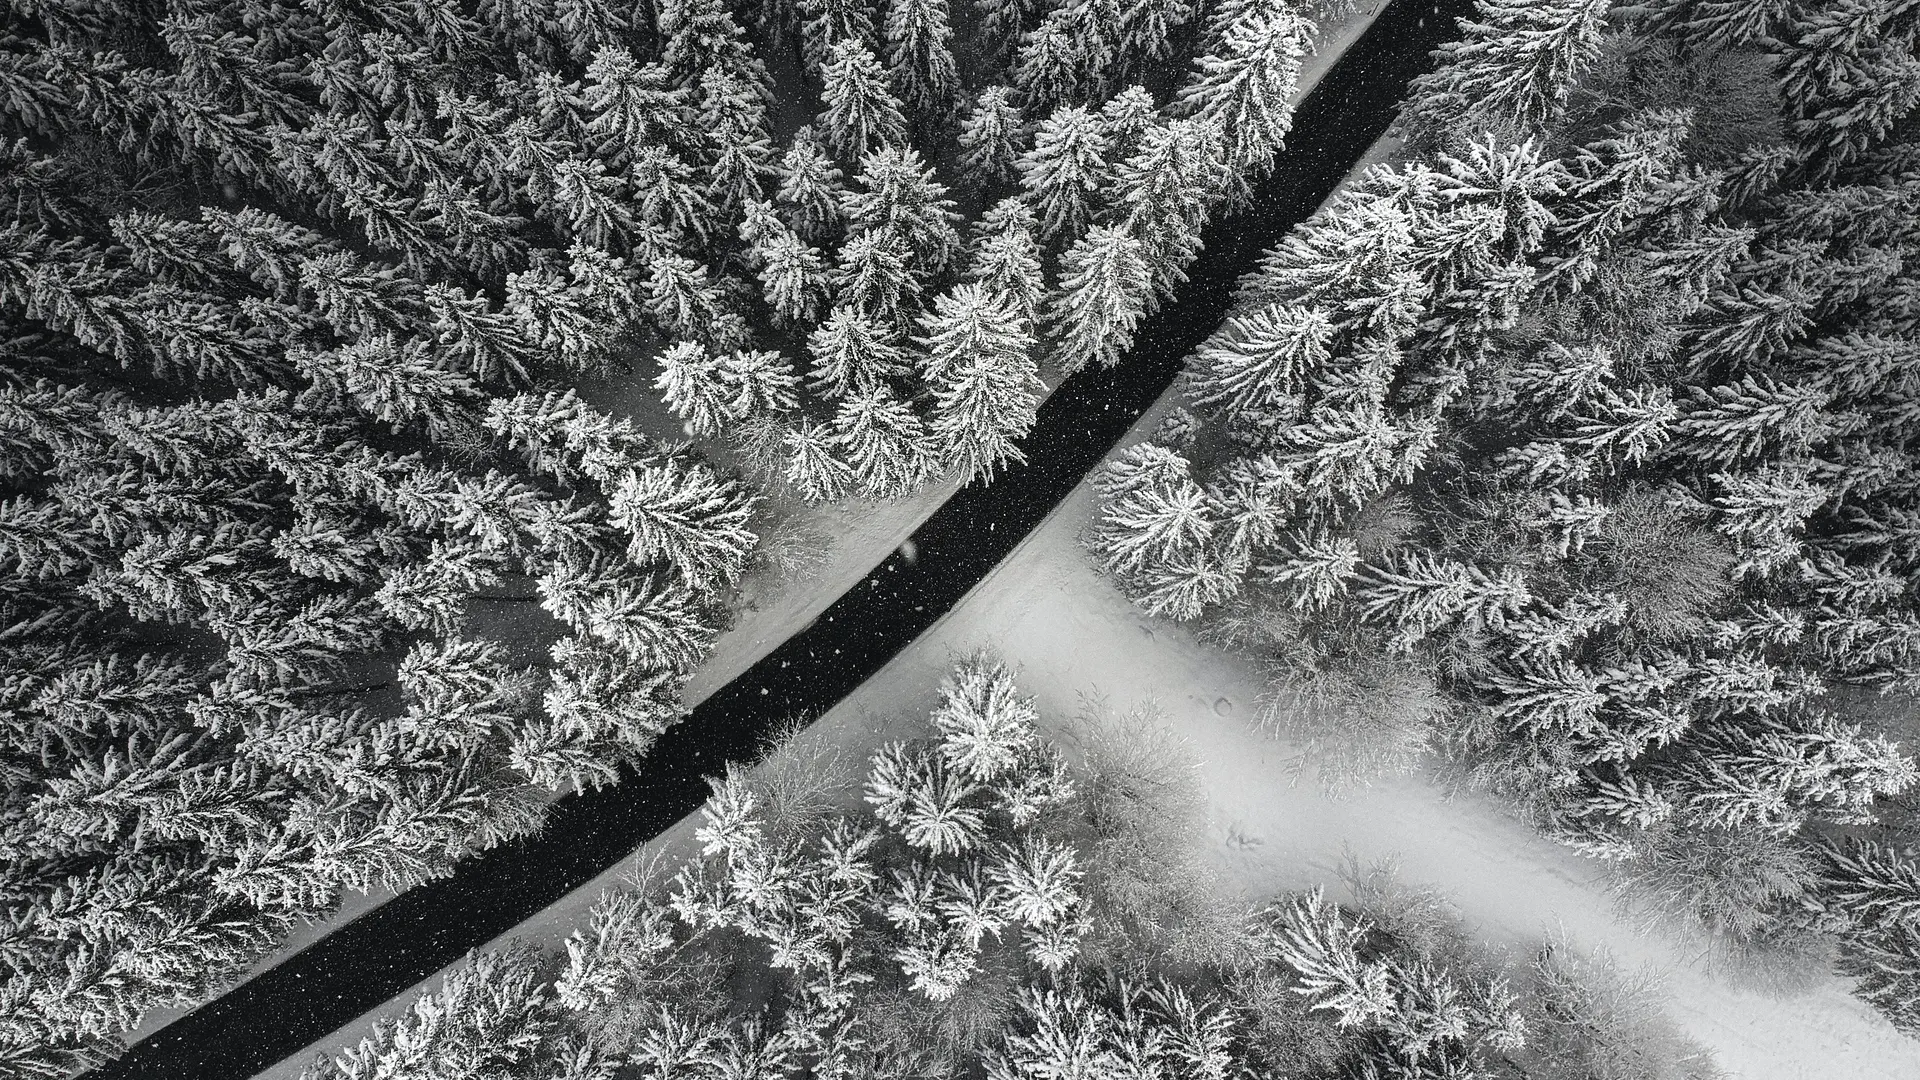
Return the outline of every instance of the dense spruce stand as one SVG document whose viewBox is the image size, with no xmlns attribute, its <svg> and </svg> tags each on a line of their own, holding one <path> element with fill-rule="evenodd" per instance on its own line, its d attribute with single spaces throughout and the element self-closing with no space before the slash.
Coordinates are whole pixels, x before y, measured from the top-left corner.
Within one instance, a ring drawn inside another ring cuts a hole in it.
<svg viewBox="0 0 1920 1080">
<path fill-rule="evenodd" d="M 1707 937 L 1736 969 L 1823 972 L 1830 958 L 1897 1028 L 1920 1032 L 1920 818 L 1915 818 L 1914 695 L 1920 692 L 1920 320 L 1920 117 L 1920 5 L 1878 2 L 1722 4 L 1708 0 L 1497 0 L 1418 82 L 1401 120 L 1406 160 L 1372 171 L 1264 258 L 1221 328 L 1191 358 L 1186 412 L 1102 473 L 1094 556 L 1153 613 L 1197 621 L 1205 635 L 1272 662 L 1275 725 L 1319 750 L 1325 773 L 1348 783 L 1435 759 L 1456 779 L 1504 797 L 1548 834 L 1613 863 L 1632 902 Z"/>
<path fill-rule="evenodd" d="M 543 831 L 464 860 L 451 876 L 415 886 L 138 1044 L 96 1075 L 241 1077 L 283 1057 L 427 976 L 559 898 L 699 806 L 708 791 L 702 778 L 747 755 L 772 726 L 791 716 L 815 716 L 850 691 L 953 604 L 1066 494 L 1172 380 L 1183 357 L 1217 320 L 1239 275 L 1249 269 L 1262 243 L 1309 215 L 1389 121 L 1407 81 L 1447 32 L 1453 13 L 1397 4 L 1385 10 L 1303 103 L 1278 169 L 1248 196 L 1248 209 L 1214 232 L 1175 299 L 1142 324 L 1140 339 L 1121 366 L 1080 371 L 1048 399 L 1024 444 L 1046 450 L 1006 469 L 991 485 L 965 487 L 914 534 L 915 558 L 893 555 L 806 629 L 664 732 L 639 768 L 616 785 L 570 796 L 552 808 Z"/>
<path fill-rule="evenodd" d="M 741 772 L 771 734 L 831 708 L 948 611 L 1086 478 L 1096 491 L 1086 555 L 1150 617 L 1180 620 L 1268 673 L 1254 725 L 1293 740 L 1334 788 L 1409 769 L 1492 796 L 1615 881 L 1629 904 L 1709 945 L 1716 970 L 1778 985 L 1839 974 L 1899 1030 L 1920 1032 L 1920 713 L 1920 4 L 1912 0 L 1396 0 L 1362 16 L 1354 0 L 9 0 L 0 13 L 0 1078 L 246 1077 L 453 963 L 447 980 L 313 1074 L 319 1080 L 988 1076 L 1479 1076 L 1515 1080 L 1718 1076 L 1632 978 L 1569 947 L 1479 948 L 1437 897 L 1350 865 L 1339 905 L 1316 891 L 1243 906 L 1196 859 L 1202 796 L 1150 710 L 1080 716 L 1084 758 L 1039 739 L 1034 708 L 989 654 L 960 665 L 918 736 L 834 763 L 792 752 Z M 691 711 L 681 695 L 720 631 L 807 561 L 812 504 L 919 497 L 960 490 L 816 622 Z M 700 854 L 605 897 L 559 955 L 521 944 L 454 963 L 698 810 Z M 1305 58 L 1353 18 L 1372 23 L 1294 111 Z M 375 889 L 395 897 L 287 956 L 288 934 Z M 1176 380 L 1182 400 L 1146 439 L 1097 464 Z M 158 1008 L 186 1013 L 124 1054 L 123 1040 Z M 1335 191 L 1390 124 L 1392 155 Z"/>
</svg>

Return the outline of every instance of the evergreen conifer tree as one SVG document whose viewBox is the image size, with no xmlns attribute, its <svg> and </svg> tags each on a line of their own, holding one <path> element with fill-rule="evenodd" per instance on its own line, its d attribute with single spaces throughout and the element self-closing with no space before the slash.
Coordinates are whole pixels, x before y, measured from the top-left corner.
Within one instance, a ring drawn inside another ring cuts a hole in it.
<svg viewBox="0 0 1920 1080">
<path fill-rule="evenodd" d="M 1576 75 L 1598 55 L 1605 16 L 1610 4 L 1603 0 L 1555 0 L 1551 3 L 1516 3 L 1493 0 L 1480 9 L 1479 19 L 1464 21 L 1464 38 L 1441 47 L 1439 68 L 1416 79 L 1411 99 L 1416 103 L 1400 121 L 1423 138 L 1437 143 L 1448 129 L 1474 135 L 1486 128 L 1508 128 L 1522 132 L 1551 119 L 1564 102 Z"/>
<path fill-rule="evenodd" d="M 980 21 L 981 31 L 980 38 L 996 57 L 1003 55 L 1009 48 L 1019 43 L 1023 32 L 1027 29 L 1040 5 L 1034 0 L 974 0 L 973 6 Z"/>
<path fill-rule="evenodd" d="M 802 238 L 820 242 L 839 221 L 839 197 L 842 191 L 841 172 L 828 155 L 810 125 L 797 131 L 779 166 L 781 180 L 777 197 L 787 212 L 790 224 Z"/>
<path fill-rule="evenodd" d="M 856 179 L 860 189 L 842 195 L 842 212 L 853 237 L 886 230 L 901 238 L 911 251 L 916 271 L 935 276 L 944 270 L 956 254 L 961 240 L 955 225 L 959 217 L 943 186 L 913 149 L 886 147 L 865 155 Z"/>
<path fill-rule="evenodd" d="M 826 65 L 832 62 L 834 50 L 843 41 L 854 41 L 871 50 L 877 47 L 872 5 L 865 0 L 804 0 L 802 7 L 805 18 L 802 33 L 803 54 L 810 71 L 823 72 Z"/>
<path fill-rule="evenodd" d="M 856 308 L 838 305 L 808 338 L 808 350 L 813 359 L 809 387 L 828 398 L 841 398 L 852 392 L 864 392 L 908 370 L 905 356 L 890 329 Z"/>
<path fill-rule="evenodd" d="M 890 327 L 901 325 L 920 294 L 920 277 L 914 271 L 912 253 L 900 232 L 893 229 L 880 229 L 855 235 L 841 247 L 831 277 L 836 307 L 850 307 Z"/>
<path fill-rule="evenodd" d="M 800 239 L 794 232 L 779 224 L 765 240 L 754 247 L 761 253 L 762 263 L 759 272 L 765 300 L 782 323 L 803 325 L 814 323 L 828 289 L 828 280 L 820 252 Z"/>
<path fill-rule="evenodd" d="M 853 469 L 834 455 L 834 441 L 827 426 L 802 420 L 798 426 L 787 428 L 783 435 L 783 445 L 787 458 L 785 480 L 806 498 L 815 501 L 825 501 L 837 498 L 846 492 L 855 475 Z"/>
<path fill-rule="evenodd" d="M 736 579 L 756 538 L 747 527 L 754 500 L 737 482 L 724 480 L 703 465 L 671 457 L 658 464 L 643 467 L 622 480 L 610 501 L 612 520 L 631 535 L 629 553 L 636 564 L 644 566 L 661 559 L 669 561 L 690 582 L 701 583 Z"/>
<path fill-rule="evenodd" d="M 1782 72 L 1783 99 L 1790 110 L 1793 134 L 1818 175 L 1828 177 L 1890 133 L 1920 102 L 1920 67 L 1913 55 L 1914 44 L 1920 37 L 1920 26 L 1907 6 L 1885 0 L 1851 0 L 1812 9 L 1793 9 L 1778 41 L 1790 42 Z"/>
<path fill-rule="evenodd" d="M 947 0 L 893 0 L 888 6 L 884 25 L 885 55 L 899 99 L 919 118 L 942 128 L 959 92 L 959 77 L 949 42 L 952 35 Z"/>
<path fill-rule="evenodd" d="M 1080 106 L 1062 106 L 1040 123 L 1035 135 L 1033 147 L 1019 158 L 1020 179 L 1032 203 L 1042 237 L 1070 244 L 1078 239 L 1094 214 L 1096 197 L 1108 181 L 1107 138 L 1096 116 Z"/>
<path fill-rule="evenodd" d="M 858 162 L 877 144 L 896 147 L 906 140 L 906 122 L 899 103 L 889 87 L 884 70 L 869 48 L 857 38 L 841 38 L 831 46 L 821 68 L 823 111 L 820 118 L 827 140 L 841 162 Z"/>
<path fill-rule="evenodd" d="M 892 496 L 909 493 L 933 470 L 933 460 L 926 425 L 907 403 L 899 400 L 885 384 L 877 383 L 845 394 L 833 419 L 833 444 L 843 454 L 862 490 L 871 495 Z"/>
<path fill-rule="evenodd" d="M 1291 127 L 1291 98 L 1307 42 L 1309 24 L 1289 7 L 1248 4 L 1226 29 L 1215 50 L 1197 60 L 1198 74 L 1182 88 L 1176 100 L 1182 113 L 1204 120 L 1225 140 L 1225 166 L 1236 174 L 1263 172 Z"/>
<path fill-rule="evenodd" d="M 1033 337 L 1010 301 L 977 285 L 961 284 L 937 297 L 922 323 L 923 335 L 915 341 L 926 351 L 923 371 L 937 403 L 931 431 L 947 449 L 946 454 L 968 479 L 988 479 L 1007 460 L 1025 460 L 1013 443 L 1032 427 L 1042 385 L 1032 355 Z"/>
<path fill-rule="evenodd" d="M 1147 308 L 1152 282 L 1151 270 L 1139 241 L 1117 229 L 1096 225 L 1062 256 L 1060 287 L 1050 312 L 1056 340 L 1052 359 L 1067 373 L 1093 363 L 1111 367 L 1131 345 L 1134 329 Z"/>
<path fill-rule="evenodd" d="M 972 190 L 987 190 L 1016 178 L 1024 116 L 1013 98 L 1011 88 L 1001 85 L 991 85 L 980 90 L 962 124 L 958 137 L 962 153 L 960 165 L 961 183 Z"/>
<path fill-rule="evenodd" d="M 1138 151 L 1116 169 L 1114 208 L 1127 232 L 1141 241 L 1153 275 L 1154 291 L 1150 311 L 1185 278 L 1185 267 L 1199 254 L 1202 232 L 1221 183 L 1229 177 L 1245 177 L 1243 172 L 1220 168 L 1217 156 L 1218 131 L 1205 121 L 1194 118 L 1151 127 L 1142 134 Z"/>
<path fill-rule="evenodd" d="M 1275 304 L 1230 319 L 1196 354 L 1191 396 L 1196 405 L 1221 407 L 1233 413 L 1288 415 L 1299 411 L 1300 399 L 1317 372 L 1327 362 L 1333 330 L 1320 310 L 1288 304 Z"/>
<path fill-rule="evenodd" d="M 1017 198 L 1011 198 L 1000 205 L 1014 207 L 1024 212 L 1019 220 L 987 232 L 976 241 L 968 261 L 967 278 L 980 283 L 992 292 L 1007 297 L 1014 302 L 1022 316 L 1031 321 L 1037 319 L 1045 290 L 1040 260 L 1041 250 L 1029 226 L 1033 216 Z"/>
</svg>

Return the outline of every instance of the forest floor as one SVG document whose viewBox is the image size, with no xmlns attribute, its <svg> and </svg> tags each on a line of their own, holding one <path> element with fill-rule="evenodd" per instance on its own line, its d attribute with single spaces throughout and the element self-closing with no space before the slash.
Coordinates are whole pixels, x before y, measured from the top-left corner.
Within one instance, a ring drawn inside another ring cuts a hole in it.
<svg viewBox="0 0 1920 1080">
<path fill-rule="evenodd" d="M 817 506 L 778 496 L 769 505 L 770 534 L 794 555 L 788 566 L 763 561 L 745 576 L 734 602 L 733 623 L 719 635 L 707 659 L 682 688 L 688 708 L 698 704 L 807 625 L 897 548 L 952 495 L 959 483 L 951 479 L 892 500 L 851 499 Z M 650 356 L 628 369 L 579 380 L 577 387 L 584 401 L 609 414 L 632 418 L 644 431 L 667 440 L 679 438 L 678 421 L 666 413 L 651 385 Z M 1293 100 L 1297 104 L 1369 25 L 1386 0 L 1372 0 L 1351 15 L 1323 22 L 1314 53 L 1304 60 Z M 281 946 L 256 964 L 245 978 L 252 978 L 392 897 L 392 891 L 378 890 L 365 894 L 349 894 L 332 915 L 297 928 Z M 476 623 L 483 634 L 523 646 L 552 639 L 558 626 L 529 604 L 476 609 Z M 630 859 L 507 936 L 561 939 L 600 891 L 631 869 Z M 322 1048 L 348 1045 L 365 1033 L 384 1010 L 367 1016 L 261 1076 L 293 1076 Z M 125 1039 L 136 1043 L 190 1010 L 155 1009 Z M 1062 381 L 1057 372 L 1041 372 L 1049 394 Z M 439 979 L 439 974 L 403 995 L 408 998 Z M 671 834 L 641 850 L 649 851 L 670 839 Z M 555 935 L 538 927 L 566 927 Z"/>
</svg>

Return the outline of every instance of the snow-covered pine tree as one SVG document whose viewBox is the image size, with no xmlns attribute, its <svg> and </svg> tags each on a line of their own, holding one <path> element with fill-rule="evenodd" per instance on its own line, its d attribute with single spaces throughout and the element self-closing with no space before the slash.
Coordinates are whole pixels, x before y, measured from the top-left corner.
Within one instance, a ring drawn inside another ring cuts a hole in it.
<svg viewBox="0 0 1920 1080">
<path fill-rule="evenodd" d="M 900 401 L 884 383 L 877 382 L 862 388 L 855 387 L 843 395 L 833 420 L 833 443 L 848 463 L 861 490 L 868 495 L 888 497 L 910 493 L 934 470 L 932 443 L 924 422 L 906 402 Z"/>
<path fill-rule="evenodd" d="M 1849 0 L 1813 8 L 1793 8 L 1779 37 L 1767 40 L 1789 43 L 1781 73 L 1782 91 L 1795 140 L 1815 176 L 1827 179 L 1882 140 L 1920 103 L 1920 67 L 1913 50 L 1920 33 L 1920 23 L 1909 6 L 1889 0 Z"/>
<path fill-rule="evenodd" d="M 884 68 L 868 47 L 856 38 L 842 38 L 831 45 L 821 69 L 823 110 L 818 120 L 838 160 L 848 163 L 859 162 L 877 144 L 896 147 L 906 141 L 906 121 L 899 102 L 890 89 Z"/>
<path fill-rule="evenodd" d="M 972 191 L 987 191 L 1017 178 L 1025 118 L 1009 87 L 997 84 L 985 87 L 978 94 L 962 123 L 957 140 L 962 152 L 959 168 L 961 184 Z"/>
<path fill-rule="evenodd" d="M 907 371 L 908 364 L 897 337 L 890 328 L 853 307 L 838 305 L 808 338 L 808 350 L 813 360 L 808 382 L 811 390 L 831 399 L 843 397 L 852 392 L 863 392 Z"/>
<path fill-rule="evenodd" d="M 1014 301 L 1024 317 L 1031 321 L 1038 319 L 1045 290 L 1041 261 L 1041 248 L 1033 234 L 1033 213 L 1019 197 L 1010 197 L 990 209 L 981 223 L 984 230 L 973 243 L 967 262 L 966 278 Z M 994 225 L 993 216 L 1002 209 L 1007 212 L 1002 223 Z"/>
<path fill-rule="evenodd" d="M 1130 5 L 1123 9 L 1119 40 L 1121 50 L 1130 63 L 1137 66 L 1143 62 L 1163 62 L 1171 57 L 1176 46 L 1176 38 L 1194 16 L 1199 6 L 1188 0 L 1146 0 L 1141 3 Z"/>
<path fill-rule="evenodd" d="M 789 325 L 805 325 L 814 323 L 827 295 L 829 283 L 821 253 L 781 223 L 765 239 L 754 245 L 761 261 L 759 272 L 764 298 L 779 322 Z"/>
<path fill-rule="evenodd" d="M 1855 836 L 1823 845 L 1823 874 L 1827 882 L 1822 899 L 1839 917 L 1866 929 L 1896 926 L 1920 929 L 1920 861 L 1885 844 Z"/>
<path fill-rule="evenodd" d="M 1029 28 L 1041 6 L 1038 0 L 971 0 L 980 28 L 979 40 L 994 58 L 1002 57 L 1020 43 L 1023 32 Z"/>
<path fill-rule="evenodd" d="M 627 47 L 610 44 L 597 50 L 586 68 L 580 96 L 588 136 L 598 140 L 596 156 L 616 165 L 628 164 L 641 147 L 660 144 L 679 151 L 692 146 L 697 139 L 691 92 L 673 83 L 670 71 L 659 63 L 642 64 Z"/>
<path fill-rule="evenodd" d="M 675 342 L 660 355 L 660 373 L 653 384 L 668 409 L 683 420 L 694 436 L 711 438 L 718 437 L 731 423 L 732 388 L 726 378 L 724 358 L 710 354 L 698 344 L 690 342 Z"/>
<path fill-rule="evenodd" d="M 1735 383 L 1709 387 L 1695 387 L 1671 429 L 1672 441 L 1667 450 L 1713 465 L 1726 466 L 1763 457 L 1798 457 L 1834 432 L 1834 418 L 1826 410 L 1830 397 L 1815 387 L 1781 384 L 1770 378 L 1747 377 Z"/>
<path fill-rule="evenodd" d="M 1285 418 L 1299 413 L 1303 395 L 1328 359 L 1333 329 L 1320 309 L 1278 302 L 1229 319 L 1194 355 L 1190 396 L 1196 405 L 1222 408 L 1233 414 L 1262 414 Z"/>
<path fill-rule="evenodd" d="M 1196 117 L 1153 125 L 1140 134 L 1138 150 L 1115 170 L 1113 211 L 1129 234 L 1140 240 L 1153 275 L 1153 290 L 1148 310 L 1154 310 L 1186 279 L 1185 268 L 1200 254 L 1202 231 L 1224 183 L 1231 192 L 1235 177 L 1245 178 L 1245 170 L 1220 165 L 1218 131 L 1209 121 Z"/>
<path fill-rule="evenodd" d="M 1463 39 L 1442 46 L 1437 70 L 1417 77 L 1399 124 L 1428 146 L 1443 143 L 1450 132 L 1473 138 L 1488 128 L 1522 133 L 1551 120 L 1564 103 L 1576 76 L 1598 56 L 1610 0 L 1553 0 L 1545 3 L 1485 0 L 1474 19 L 1463 21 Z"/>
<path fill-rule="evenodd" d="M 1078 239 L 1094 214 L 1096 198 L 1109 181 L 1108 146 L 1105 133 L 1095 114 L 1080 106 L 1063 106 L 1041 121 L 1035 133 L 1033 147 L 1018 159 L 1021 182 L 1033 207 L 1042 237 L 1069 245 Z"/>
<path fill-rule="evenodd" d="M 810 73 L 823 74 L 825 66 L 831 62 L 835 47 L 844 41 L 856 41 L 870 50 L 879 46 L 875 33 L 873 4 L 868 0 L 801 0 L 800 5 L 804 20 L 801 38 L 803 57 Z"/>
<path fill-rule="evenodd" d="M 714 219 L 713 208 L 696 182 L 695 170 L 674 151 L 665 146 L 645 144 L 634 151 L 628 173 L 632 199 L 641 219 L 672 236 L 703 239 L 709 235 Z"/>
<path fill-rule="evenodd" d="M 921 372 L 931 382 L 945 378 L 957 368 L 983 355 L 993 358 L 991 363 L 1011 370 L 1028 358 L 1034 339 L 1013 304 L 1005 296 L 994 293 L 977 283 L 958 284 L 935 299 L 932 311 L 921 318 L 921 334 L 913 342 L 922 351 Z"/>
<path fill-rule="evenodd" d="M 1711 49 L 1743 46 L 1763 38 L 1775 36 L 1773 32 L 1790 13 L 1793 6 L 1789 0 L 1756 0 L 1752 2 L 1737 0 L 1658 0 L 1648 5 L 1649 26 L 1676 33 L 1697 47 Z"/>
<path fill-rule="evenodd" d="M 789 223 L 800 236 L 811 241 L 822 241 L 839 222 L 839 198 L 843 190 L 841 171 L 834 163 L 811 126 L 807 125 L 797 130 L 778 167 L 781 179 L 777 197 L 788 218 Z"/>
<path fill-rule="evenodd" d="M 1673 781 L 1677 796 L 1696 820 L 1711 826 L 1730 829 L 1749 827 L 1786 832 L 1798 829 L 1811 809 L 1842 823 L 1861 820 L 1876 799 L 1902 792 L 1920 778 L 1915 762 L 1884 737 L 1873 737 L 1824 713 L 1797 717 L 1745 717 L 1736 725 L 1715 724 L 1690 740 L 1691 758 L 1658 769 Z"/>
<path fill-rule="evenodd" d="M 591 370 L 604 362 L 613 331 L 603 314 L 592 309 L 589 297 L 579 291 L 552 259 L 507 276 L 507 310 L 523 336 L 577 370 Z"/>
<path fill-rule="evenodd" d="M 949 43 L 952 33 L 947 0 L 890 0 L 884 24 L 885 55 L 899 100 L 924 124 L 943 131 L 959 93 L 960 79 Z"/>
<path fill-rule="evenodd" d="M 472 295 L 451 285 L 435 284 L 425 290 L 424 300 L 431 317 L 430 330 L 442 355 L 477 381 L 490 384 L 526 382 L 535 347 L 521 331 L 517 322 L 504 312 L 497 310 L 485 297 Z"/>
<path fill-rule="evenodd" d="M 913 148 L 888 146 L 873 151 L 863 156 L 855 182 L 859 188 L 841 195 L 841 210 L 851 238 L 885 231 L 901 238 L 912 255 L 915 273 L 935 277 L 945 270 L 959 251 L 960 238 L 956 225 L 960 218 L 944 186 Z"/>
<path fill-rule="evenodd" d="M 915 272 L 911 250 L 906 239 L 897 229 L 884 228 L 852 236 L 840 249 L 830 278 L 836 307 L 849 307 L 889 328 L 901 326 L 918 302 L 921 288 L 921 276 Z"/>
<path fill-rule="evenodd" d="M 1291 100 L 1303 55 L 1307 52 L 1310 24 L 1289 5 L 1244 4 L 1210 53 L 1195 60 L 1196 74 L 1178 91 L 1176 109 L 1207 122 L 1225 142 L 1224 163 L 1227 170 L 1243 178 L 1264 173 L 1291 126 Z"/>
<path fill-rule="evenodd" d="M 1061 283 L 1049 313 L 1055 336 L 1053 359 L 1068 374 L 1094 362 L 1107 367 L 1115 364 L 1132 344 L 1132 335 L 1147 306 L 1152 289 L 1152 269 L 1140 242 L 1120 229 L 1095 225 L 1061 257 Z"/>
<path fill-rule="evenodd" d="M 1050 6 L 1038 24 L 1021 34 L 1011 70 L 1013 86 L 1019 92 L 1023 108 L 1031 115 L 1063 107 L 1084 93 L 1084 65 L 1087 59 L 1086 48 L 1093 43 L 1077 41 L 1074 35 L 1074 17 L 1065 4 Z"/>
<path fill-rule="evenodd" d="M 854 478 L 854 469 L 836 456 L 833 434 L 827 426 L 802 419 L 797 425 L 785 429 L 782 436 L 782 447 L 788 460 L 783 479 L 805 498 L 814 501 L 828 501 L 845 495 Z"/>
<path fill-rule="evenodd" d="M 387 334 L 327 350 L 289 349 L 289 358 L 308 379 L 335 390 L 375 418 L 399 427 L 417 425 L 430 439 L 443 440 L 472 429 L 478 394 L 470 381 L 460 373 L 446 371 L 436 364 L 426 343 L 415 340 L 403 344 Z"/>
<path fill-rule="evenodd" d="M 720 220 L 729 220 L 740 214 L 747 204 L 763 197 L 766 180 L 774 173 L 768 112 L 755 87 L 722 69 L 701 73 L 699 122 L 713 149 L 711 164 L 707 168 L 706 197 Z"/>
<path fill-rule="evenodd" d="M 476 1060 L 487 1060 L 506 1070 L 537 1068 L 552 1059 L 561 1044 L 563 1016 L 544 975 L 545 958 L 537 947 L 519 941 L 500 950 L 469 955 L 468 963 L 449 972 L 437 990 L 418 997 L 400 1019 L 381 1022 L 369 1036 L 337 1056 L 323 1057 L 305 1074 L 306 1080 L 396 1080 L 403 1070 L 465 1070 Z"/>
<path fill-rule="evenodd" d="M 755 87 L 765 102 L 772 104 L 773 84 L 764 64 L 729 9 L 717 0 L 658 0 L 656 26 L 664 41 L 659 55 L 678 85 L 689 88 L 697 86 L 704 71 L 723 70 Z"/>
<path fill-rule="evenodd" d="M 655 257 L 646 269 L 644 302 L 647 310 L 668 337 L 703 341 L 715 348 L 726 348 L 738 343 L 741 331 L 736 325 L 737 317 L 727 311 L 725 298 L 704 265 L 686 256 L 663 254 Z"/>
<path fill-rule="evenodd" d="M 1201 558 L 1218 527 L 1214 508 L 1203 489 L 1192 479 L 1187 462 L 1172 452 L 1148 443 L 1128 449 L 1125 457 L 1115 461 L 1101 481 L 1108 499 L 1102 504 L 1092 536 L 1092 545 L 1105 570 L 1129 581 L 1143 580 L 1162 568 Z"/>
<path fill-rule="evenodd" d="M 1023 93 L 1023 104 L 1031 115 L 1072 103 L 1105 97 L 1124 57 L 1121 50 L 1122 8 L 1115 0 L 1065 0 L 1050 7 L 1038 25 L 1021 39 L 1021 45 L 1012 67 L 1013 84 Z"/>
<path fill-rule="evenodd" d="M 931 312 L 923 316 L 917 344 L 925 353 L 920 367 L 936 401 L 932 432 L 945 448 L 942 457 L 954 463 L 966 479 L 989 479 L 1004 462 L 1025 460 L 1014 443 L 1031 428 L 1044 384 L 1038 379 L 1032 332 L 1012 301 L 975 283 L 957 285 L 935 298 Z"/>
</svg>

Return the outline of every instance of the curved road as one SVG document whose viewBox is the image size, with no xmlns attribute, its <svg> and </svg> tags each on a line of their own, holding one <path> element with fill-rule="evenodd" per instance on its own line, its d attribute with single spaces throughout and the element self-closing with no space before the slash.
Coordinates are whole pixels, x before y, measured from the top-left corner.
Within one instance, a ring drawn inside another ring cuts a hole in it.
<svg viewBox="0 0 1920 1080">
<path fill-rule="evenodd" d="M 1077 485 L 1180 373 L 1184 359 L 1222 320 L 1238 277 L 1250 270 L 1265 247 L 1313 212 L 1391 121 L 1409 79 L 1429 66 L 1429 52 L 1450 38 L 1468 0 L 1393 0 L 1301 103 L 1286 148 L 1249 209 L 1208 228 L 1204 253 L 1171 303 L 1142 324 L 1134 348 L 1120 366 L 1073 375 L 1046 401 L 1022 446 L 1029 459 L 990 485 L 962 488 L 913 534 L 914 559 L 894 553 L 801 632 L 703 702 L 655 743 L 645 760 L 614 786 L 560 800 L 540 833 L 469 859 L 452 875 L 408 890 L 131 1047 L 88 1080 L 243 1080 L 379 1005 L 567 894 L 698 808 L 709 792 L 704 777 L 722 772 L 728 760 L 748 757 L 772 723 L 793 715 L 817 716 L 850 693 L 964 596 Z"/>
</svg>

